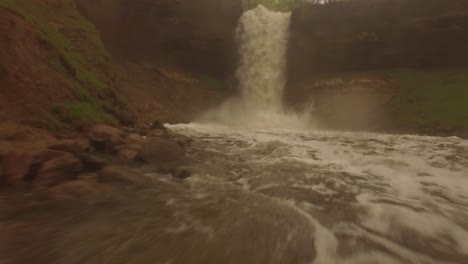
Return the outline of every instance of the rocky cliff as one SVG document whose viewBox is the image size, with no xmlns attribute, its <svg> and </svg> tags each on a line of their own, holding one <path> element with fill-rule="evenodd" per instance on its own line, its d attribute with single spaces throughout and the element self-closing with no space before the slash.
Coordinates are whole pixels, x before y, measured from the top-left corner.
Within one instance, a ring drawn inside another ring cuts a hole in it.
<svg viewBox="0 0 468 264">
<path fill-rule="evenodd" d="M 141 0 L 77 0 L 78 5 L 83 14 L 93 22 L 101 33 L 105 45 L 123 69 L 124 89 L 137 107 L 141 115 L 174 122 L 189 121 L 198 113 L 220 102 L 232 89 L 232 74 L 235 63 L 234 33 L 238 18 L 242 12 L 242 1 L 230 0 L 217 1 L 213 0 L 191 1 Z"/>
<path fill-rule="evenodd" d="M 202 111 L 221 101 L 231 91 L 232 79 L 231 74 L 235 63 L 234 30 L 242 10 L 242 1 L 227 0 L 221 1 L 210 0 L 196 1 L 138 0 L 0 0 L 0 109 L 1 120 L 25 123 L 48 128 L 58 128 L 68 124 L 96 122 L 127 123 L 138 119 L 146 121 L 158 119 L 169 122 L 189 121 Z"/>
<path fill-rule="evenodd" d="M 83 18 L 77 10 L 73 1 L 63 0 L 46 0 L 40 1 L 18 0 L 0 0 L 0 119 L 5 122 L 22 122 L 48 128 L 55 128 L 61 124 L 85 121 L 102 121 L 114 123 L 123 117 L 124 102 L 117 91 L 115 76 L 110 63 L 110 57 L 103 46 L 93 25 Z"/>
<path fill-rule="evenodd" d="M 411 132 L 433 133 L 441 130 L 454 131 L 464 131 L 468 120 L 467 102 L 458 98 L 466 98 L 468 85 L 466 80 L 468 64 L 468 2 L 456 0 L 452 1 L 434 0 L 425 1 L 383 0 L 370 1 L 360 0 L 334 2 L 324 5 L 304 5 L 294 10 L 292 17 L 289 59 L 289 76 L 288 99 L 293 105 L 310 104 L 303 98 L 314 98 L 315 108 L 323 126 L 335 128 L 358 129 L 403 130 Z M 355 101 L 353 97 L 360 94 L 365 97 Z"/>
</svg>

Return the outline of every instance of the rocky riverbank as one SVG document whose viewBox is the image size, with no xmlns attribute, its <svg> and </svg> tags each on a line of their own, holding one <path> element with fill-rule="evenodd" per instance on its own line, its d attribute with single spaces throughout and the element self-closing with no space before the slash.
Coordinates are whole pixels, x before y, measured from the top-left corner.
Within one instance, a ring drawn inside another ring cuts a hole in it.
<svg viewBox="0 0 468 264">
<path fill-rule="evenodd" d="M 0 140 L 0 157 L 1 165 L 0 182 L 2 191 L 9 192 L 20 192 L 27 196 L 29 201 L 33 197 L 38 200 L 53 200 L 85 199 L 105 194 L 120 188 L 133 185 L 144 185 L 149 179 L 142 174 L 150 172 L 169 174 L 179 178 L 186 178 L 191 174 L 184 166 L 184 146 L 190 142 L 189 138 L 171 133 L 159 121 L 151 124 L 140 124 L 133 127 L 113 127 L 102 124 L 94 125 L 84 128 L 80 133 L 76 131 L 54 135 L 44 131 L 27 128 L 13 127 L 8 131 L 4 131 Z"/>
</svg>

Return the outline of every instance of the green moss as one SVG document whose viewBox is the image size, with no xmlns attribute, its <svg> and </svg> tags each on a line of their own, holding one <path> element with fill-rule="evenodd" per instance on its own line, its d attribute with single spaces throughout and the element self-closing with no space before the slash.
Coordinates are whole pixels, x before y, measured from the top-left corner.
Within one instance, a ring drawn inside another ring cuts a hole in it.
<svg viewBox="0 0 468 264">
<path fill-rule="evenodd" d="M 117 123 L 114 117 L 106 113 L 98 106 L 94 105 L 90 103 L 78 102 L 70 102 L 63 105 L 61 110 L 59 111 L 60 115 L 60 120 L 66 123 L 72 123 L 77 121 L 94 123 L 95 122 Z"/>
<path fill-rule="evenodd" d="M 390 105 L 396 115 L 396 121 L 401 125 L 408 127 L 417 127 L 448 126 L 462 128 L 468 126 L 468 70 L 463 69 L 457 70 L 431 70 L 427 71 L 419 70 L 400 70 L 387 73 L 387 76 L 394 81 L 398 88 L 397 92 Z"/>
<path fill-rule="evenodd" d="M 50 44 L 59 56 L 50 58 L 49 65 L 73 81 L 72 91 L 77 102 L 64 104 L 61 118 L 67 122 L 72 122 L 76 119 L 82 121 L 116 121 L 103 109 L 112 109 L 112 113 L 118 114 L 125 102 L 124 97 L 115 96 L 110 101 L 98 99 L 101 94 L 118 94 L 111 87 L 112 72 L 109 55 L 104 47 L 94 26 L 81 16 L 75 6 L 74 1 L 53 0 L 45 1 L 17 0 L 0 0 L 0 8 L 5 8 L 19 15 L 36 28 L 40 32 L 42 40 Z M 46 118 L 46 123 L 50 123 L 50 118 Z"/>
<path fill-rule="evenodd" d="M 415 69 L 403 69 L 383 70 L 356 72 L 344 72 L 322 73 L 314 75 L 314 80 L 322 80 L 333 79 L 338 77 L 346 82 L 359 79 L 384 80 L 389 82 L 389 87 L 381 87 L 382 90 L 388 88 L 394 90 L 394 95 L 387 105 L 383 106 L 392 119 L 394 128 L 412 131 L 440 131 L 447 130 L 468 131 L 468 69 L 458 68 L 460 69 L 433 69 L 429 70 Z"/>
</svg>

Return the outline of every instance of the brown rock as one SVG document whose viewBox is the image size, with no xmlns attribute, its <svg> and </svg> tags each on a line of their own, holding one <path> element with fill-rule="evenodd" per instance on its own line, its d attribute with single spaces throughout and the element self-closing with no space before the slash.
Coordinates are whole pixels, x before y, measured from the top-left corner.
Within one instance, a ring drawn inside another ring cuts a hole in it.
<svg viewBox="0 0 468 264">
<path fill-rule="evenodd" d="M 170 140 L 158 138 L 151 138 L 146 141 L 139 153 L 140 158 L 147 162 L 157 163 L 172 162 L 177 161 L 182 159 L 184 155 L 184 150 L 181 146 L 174 142 Z"/>
<path fill-rule="evenodd" d="M 143 144 L 139 143 L 136 143 L 132 144 L 127 144 L 120 147 L 120 149 L 128 149 L 132 150 L 139 151 L 143 148 Z"/>
<path fill-rule="evenodd" d="M 128 160 L 135 160 L 138 155 L 138 151 L 130 149 L 121 149 L 118 154 L 118 155 L 121 159 Z"/>
<path fill-rule="evenodd" d="M 44 149 L 46 150 L 35 151 L 33 155 L 34 155 L 34 163 L 43 163 L 49 160 L 57 158 L 61 156 L 67 155 L 69 154 L 68 152 L 55 150 L 49 149 Z"/>
<path fill-rule="evenodd" d="M 130 143 L 137 143 L 142 141 L 143 139 L 143 137 L 137 134 L 133 133 L 134 134 L 130 134 L 126 139 L 127 142 Z"/>
<path fill-rule="evenodd" d="M 95 170 L 99 170 L 109 165 L 110 162 L 106 159 L 92 154 L 84 153 L 78 154 L 78 158 L 82 161 L 85 170 L 89 170 L 93 171 Z"/>
<path fill-rule="evenodd" d="M 57 150 L 62 151 L 73 153 L 79 153 L 88 151 L 90 148 L 90 141 L 85 138 L 81 138 L 83 139 L 69 140 L 62 140 L 57 143 L 49 147 L 49 149 Z"/>
<path fill-rule="evenodd" d="M 85 180 L 77 180 L 68 182 L 58 185 L 52 187 L 47 190 L 47 198 L 54 200 L 61 200 L 76 199 L 90 197 L 98 195 L 100 192 L 96 182 Z"/>
<path fill-rule="evenodd" d="M 136 172 L 124 167 L 116 166 L 109 166 L 100 171 L 97 179 L 101 182 L 111 183 L 132 184 L 143 184 L 148 181 L 146 177 Z"/>
<path fill-rule="evenodd" d="M 167 128 L 165 128 L 163 123 L 158 120 L 155 120 L 151 125 L 151 129 L 155 129 L 164 130 Z"/>
<path fill-rule="evenodd" d="M 2 177 L 1 182 L 2 184 L 15 186 L 21 184 L 25 179 L 30 172 L 30 168 L 34 161 L 34 157 L 31 152 L 26 152 L 12 151 L 5 155 L 2 161 L 2 173 L 0 173 L 1 177 Z"/>
<path fill-rule="evenodd" d="M 6 141 L 0 141 L 0 160 L 2 160 L 4 156 L 5 156 L 13 149 L 13 145 L 10 142 Z"/>
<path fill-rule="evenodd" d="M 82 199 L 91 198 L 100 195 L 106 194 L 112 191 L 112 186 L 107 185 L 88 180 L 74 180 L 58 185 L 52 187 L 47 190 L 47 198 L 54 200 L 61 200 Z"/>
<path fill-rule="evenodd" d="M 151 129 L 151 125 L 144 123 L 136 123 L 134 127 L 136 131 L 141 132 L 142 134 L 146 134 L 143 132 L 147 131 Z"/>
<path fill-rule="evenodd" d="M 1 173 L 3 180 L 2 180 L 4 184 L 15 186 L 20 184 L 25 181 L 33 180 L 43 163 L 49 160 L 57 158 L 69 154 L 66 152 L 45 149 L 47 150 L 31 151 L 11 151 L 5 155 L 2 161 L 2 166 L 3 173 Z"/>
<path fill-rule="evenodd" d="M 43 164 L 38 173 L 38 179 L 42 185 L 49 186 L 53 186 L 65 181 L 75 179 L 83 167 L 82 162 L 71 154 L 67 153 L 67 154 L 54 159 L 49 160 Z"/>
<path fill-rule="evenodd" d="M 147 132 L 147 137 L 161 137 L 165 135 L 165 131 L 161 129 L 153 129 Z"/>
<path fill-rule="evenodd" d="M 182 146 L 188 146 L 192 141 L 192 139 L 186 136 L 177 134 L 174 134 L 170 136 L 170 140 L 171 140 L 177 143 Z"/>
<path fill-rule="evenodd" d="M 108 150 L 113 147 L 124 143 L 123 136 L 124 132 L 120 129 L 105 125 L 95 125 L 90 129 L 88 133 L 88 137 L 90 140 L 92 145 L 99 151 L 103 151 Z"/>
</svg>

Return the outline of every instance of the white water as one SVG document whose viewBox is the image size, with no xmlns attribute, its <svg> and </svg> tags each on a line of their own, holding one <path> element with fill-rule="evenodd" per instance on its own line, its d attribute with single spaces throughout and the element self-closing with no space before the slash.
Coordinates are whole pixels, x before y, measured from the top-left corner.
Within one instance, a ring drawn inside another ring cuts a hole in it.
<svg viewBox="0 0 468 264">
<path fill-rule="evenodd" d="M 363 263 L 468 263 L 468 141 L 457 138 L 446 138 L 400 135 L 391 135 L 367 133 L 301 131 L 274 129 L 248 129 L 238 130 L 226 127 L 192 124 L 171 126 L 171 130 L 185 134 L 196 140 L 189 155 L 199 166 L 199 174 L 193 179 L 215 180 L 237 185 L 246 192 L 268 197 L 282 206 L 288 206 L 303 215 L 315 228 L 315 245 L 309 245 L 318 252 L 314 264 Z"/>
<path fill-rule="evenodd" d="M 283 106 L 283 94 L 286 81 L 286 56 L 289 37 L 290 13 L 274 12 L 260 5 L 256 8 L 245 12 L 240 19 L 236 34 L 239 52 L 239 63 L 236 75 L 239 86 L 239 96 L 229 100 L 220 107 L 209 112 L 201 118 L 202 122 L 227 124 L 231 126 L 254 127 L 304 127 L 308 125 L 305 118 L 286 113 Z"/>
</svg>

